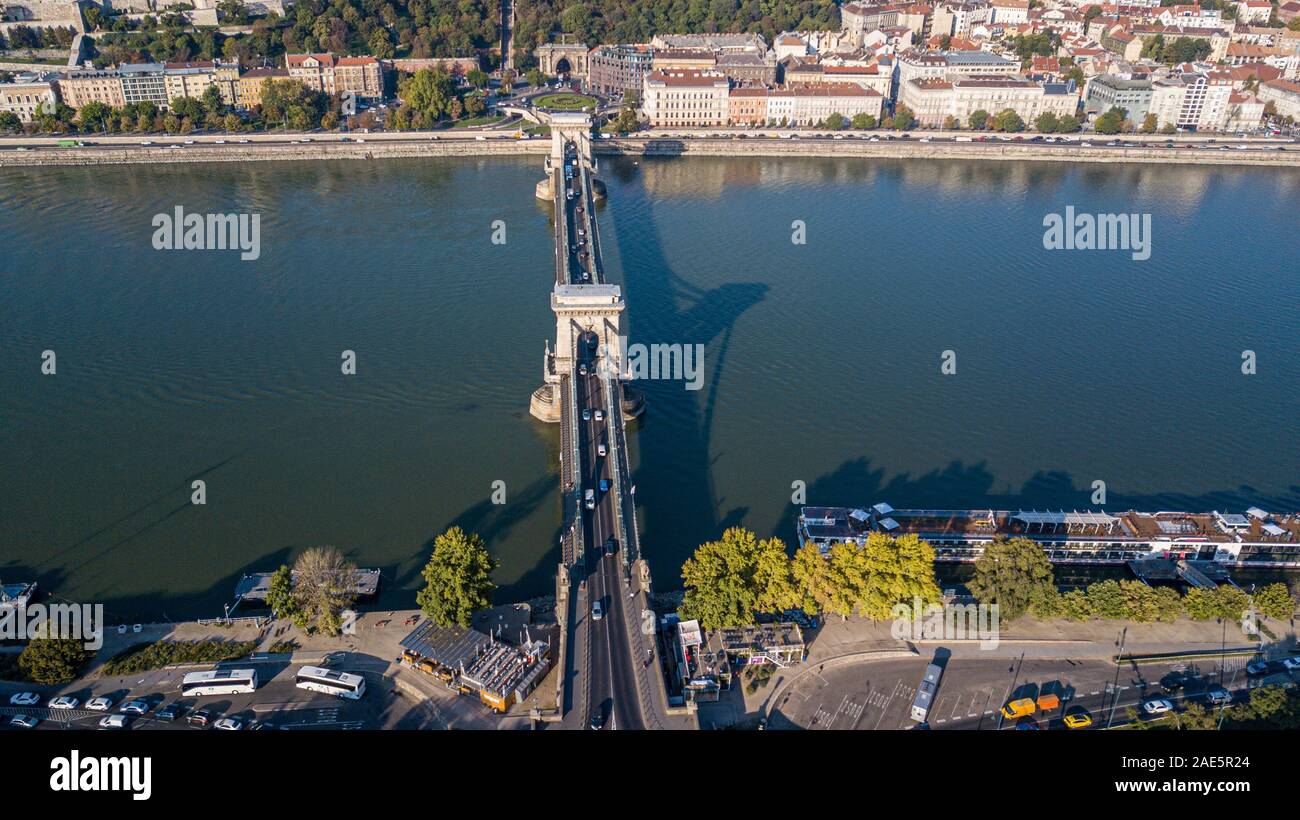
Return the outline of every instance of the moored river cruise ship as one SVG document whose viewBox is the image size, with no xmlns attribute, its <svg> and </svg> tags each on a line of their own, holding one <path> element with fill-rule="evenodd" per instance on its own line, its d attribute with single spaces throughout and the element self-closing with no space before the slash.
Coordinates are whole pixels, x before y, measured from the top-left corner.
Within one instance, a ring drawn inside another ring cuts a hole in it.
<svg viewBox="0 0 1300 820">
<path fill-rule="evenodd" d="M 1000 537 L 1026 537 L 1042 545 L 1054 563 L 1115 564 L 1145 558 L 1212 560 L 1229 567 L 1300 567 L 1300 513 L 1274 514 L 1254 506 L 1242 513 L 1137 512 L 1107 513 L 1102 511 L 895 509 L 885 502 L 866 509 L 841 507 L 802 507 L 796 524 L 800 546 L 811 542 L 824 551 L 837 542 L 863 543 L 872 532 L 893 535 L 913 534 L 934 546 L 938 561 L 957 562 L 974 561 L 987 544 Z"/>
</svg>

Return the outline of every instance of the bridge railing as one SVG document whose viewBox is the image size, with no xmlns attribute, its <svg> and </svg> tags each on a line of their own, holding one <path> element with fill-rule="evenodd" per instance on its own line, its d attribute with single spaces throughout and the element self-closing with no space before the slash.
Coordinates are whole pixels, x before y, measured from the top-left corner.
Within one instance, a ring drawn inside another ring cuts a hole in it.
<svg viewBox="0 0 1300 820">
<path fill-rule="evenodd" d="M 568 385 L 568 394 L 566 398 L 568 409 L 570 448 L 569 458 L 570 464 L 569 474 L 566 478 L 572 489 L 571 493 L 567 495 L 568 503 L 572 505 L 572 510 L 566 517 L 571 521 L 574 550 L 574 561 L 581 561 L 585 555 L 585 544 L 581 510 L 583 489 L 582 478 L 581 445 L 579 435 L 579 421 L 580 413 L 576 381 L 571 374 L 563 379 Z M 576 340 L 571 350 L 571 361 L 576 361 L 577 357 Z"/>
<path fill-rule="evenodd" d="M 584 206 L 586 228 L 591 239 L 590 243 L 593 275 L 593 282 L 597 284 L 603 284 L 603 261 L 597 220 L 595 216 L 595 198 L 592 175 L 590 169 L 584 167 L 582 173 L 584 192 Z"/>
<path fill-rule="evenodd" d="M 639 546 L 636 535 L 634 513 L 629 517 L 625 501 L 625 483 L 629 478 L 625 447 L 621 406 L 621 386 L 617 376 L 607 376 L 603 381 L 605 402 L 610 421 L 609 456 L 617 471 L 616 480 L 612 482 L 612 487 L 617 530 L 620 534 L 620 552 L 622 556 L 625 570 L 629 570 L 632 562 L 636 559 Z"/>
</svg>

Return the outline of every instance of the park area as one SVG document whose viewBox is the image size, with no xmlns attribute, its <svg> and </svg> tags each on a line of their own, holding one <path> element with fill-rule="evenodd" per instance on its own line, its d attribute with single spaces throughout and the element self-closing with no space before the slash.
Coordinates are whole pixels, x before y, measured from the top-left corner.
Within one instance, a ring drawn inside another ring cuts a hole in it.
<svg viewBox="0 0 1300 820">
<path fill-rule="evenodd" d="M 534 103 L 539 108 L 572 111 L 582 110 L 597 105 L 597 100 L 593 97 L 581 94 L 563 93 L 548 94 L 535 98 Z"/>
</svg>

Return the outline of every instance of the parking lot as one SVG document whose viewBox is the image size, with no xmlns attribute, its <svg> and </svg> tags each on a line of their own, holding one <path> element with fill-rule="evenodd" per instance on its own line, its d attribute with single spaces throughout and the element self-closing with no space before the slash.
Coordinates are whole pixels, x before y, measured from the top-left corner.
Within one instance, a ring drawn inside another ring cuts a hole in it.
<svg viewBox="0 0 1300 820">
<path fill-rule="evenodd" d="M 769 725 L 772 729 L 857 730 L 918 728 L 910 713 L 916 690 L 928 663 L 937 662 L 946 668 L 926 721 L 930 729 L 996 730 L 1013 728 L 1019 721 L 1002 718 L 1000 708 L 1010 700 L 1056 694 L 1062 706 L 1047 713 L 1038 712 L 1030 719 L 1040 729 L 1064 728 L 1063 716 L 1084 711 L 1092 718 L 1093 728 L 1128 723 L 1127 710 L 1156 695 L 1169 698 L 1178 707 L 1185 700 L 1201 700 L 1220 680 L 1220 658 L 1209 658 L 1193 663 L 1166 663 L 1118 667 L 1104 660 L 947 658 L 941 649 L 938 659 L 924 654 L 913 659 L 866 662 L 827 668 L 810 667 L 784 691 L 769 712 Z M 1249 679 L 1244 668 L 1248 658 L 1231 656 L 1223 662 L 1222 685 L 1237 696 L 1256 681 Z M 1183 682 L 1174 691 L 1166 693 L 1160 682 L 1173 671 Z"/>
<path fill-rule="evenodd" d="M 36 729 L 96 729 L 106 715 L 122 714 L 121 707 L 131 700 L 146 700 L 149 709 L 142 715 L 127 715 L 127 730 L 203 731 L 212 728 L 218 718 L 239 717 L 243 729 L 312 730 L 316 729 L 345 730 L 367 728 L 418 728 L 424 722 L 418 705 L 399 695 L 391 680 L 384 678 L 379 670 L 343 663 L 336 668 L 364 675 L 367 685 L 365 695 L 357 701 L 296 688 L 294 676 L 298 666 L 264 663 L 255 665 L 263 682 L 254 693 L 203 697 L 182 697 L 179 691 L 182 670 L 160 670 L 135 676 L 130 680 L 114 679 L 95 686 L 58 692 L 79 700 L 76 709 L 49 709 L 52 696 L 42 696 L 39 706 L 10 706 L 8 690 L 0 704 L 0 724 L 9 729 L 12 716 L 27 715 L 40 719 Z M 84 707 L 95 697 L 109 697 L 113 706 L 107 711 L 92 711 Z M 194 724 L 187 718 L 199 708 L 208 710 L 212 717 L 206 725 Z M 157 714 L 168 704 L 180 704 L 179 717 L 169 722 Z"/>
</svg>

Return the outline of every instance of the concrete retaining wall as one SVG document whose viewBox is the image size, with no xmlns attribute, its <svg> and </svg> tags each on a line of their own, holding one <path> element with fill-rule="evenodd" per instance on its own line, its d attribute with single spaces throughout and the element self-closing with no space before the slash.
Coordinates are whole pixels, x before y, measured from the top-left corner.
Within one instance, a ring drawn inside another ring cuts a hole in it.
<svg viewBox="0 0 1300 820">
<path fill-rule="evenodd" d="M 842 140 L 680 139 L 660 138 L 599 140 L 595 145 L 595 153 L 602 155 L 783 157 L 792 156 L 840 158 L 848 157 L 997 160 L 1114 163 L 1118 162 L 1175 164 L 1300 167 L 1300 151 L 1293 146 L 1286 151 L 1266 150 L 1212 150 L 1181 148 L 1047 146 L 1038 144 L 974 143 L 929 143 L 894 141 L 873 142 Z"/>
<path fill-rule="evenodd" d="M 595 141 L 594 153 L 604 156 L 708 156 L 927 159 L 997 160 L 1108 163 L 1146 163 L 1250 167 L 1300 167 L 1300 150 L 1229 150 L 1055 146 L 1035 144 L 973 143 L 868 142 L 857 140 L 800 140 L 636 138 Z M 549 140 L 505 140 L 443 139 L 439 141 L 376 139 L 362 143 L 320 142 L 298 145 L 269 144 L 217 145 L 199 143 L 181 148 L 103 145 L 83 148 L 58 148 L 47 145 L 30 151 L 0 150 L 0 167 L 55 165 L 106 165 L 143 163 L 285 161 L 329 159 L 375 159 L 408 157 L 545 155 L 551 149 Z M 159 141 L 176 141 L 178 137 L 153 137 Z"/>
</svg>

